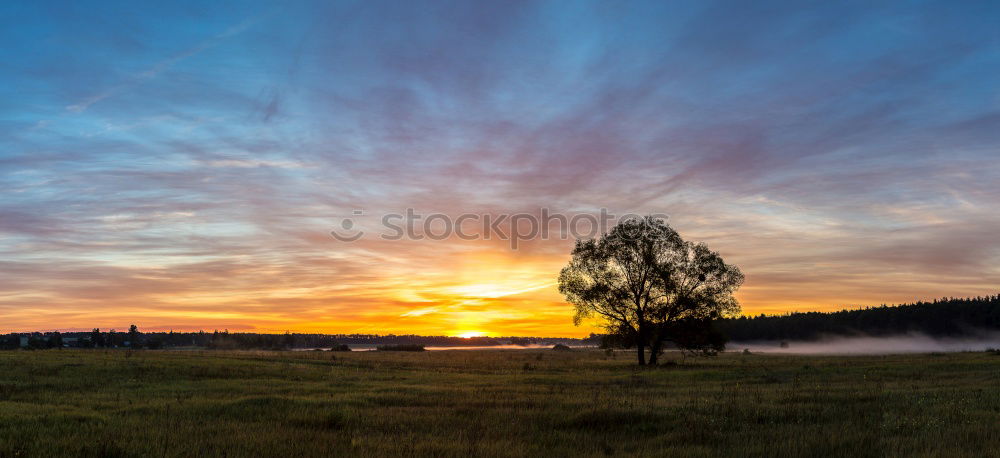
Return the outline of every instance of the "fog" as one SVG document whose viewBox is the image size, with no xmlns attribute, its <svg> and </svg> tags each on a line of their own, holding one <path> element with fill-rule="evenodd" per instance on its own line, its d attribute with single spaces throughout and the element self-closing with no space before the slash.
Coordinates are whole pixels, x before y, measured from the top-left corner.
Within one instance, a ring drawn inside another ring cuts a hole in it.
<svg viewBox="0 0 1000 458">
<path fill-rule="evenodd" d="M 883 337 L 832 337 L 815 341 L 787 341 L 787 348 L 782 348 L 780 341 L 731 342 L 727 344 L 727 350 L 734 352 L 746 349 L 752 352 L 799 354 L 883 354 L 982 351 L 991 348 L 1000 348 L 1000 332 L 984 332 L 962 338 L 936 338 L 921 334 L 911 334 Z"/>
</svg>

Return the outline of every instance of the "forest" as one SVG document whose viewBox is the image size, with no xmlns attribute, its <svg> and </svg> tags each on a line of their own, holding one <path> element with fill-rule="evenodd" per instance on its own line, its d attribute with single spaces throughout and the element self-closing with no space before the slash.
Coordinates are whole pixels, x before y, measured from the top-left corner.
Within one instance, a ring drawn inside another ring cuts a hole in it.
<svg viewBox="0 0 1000 458">
<path fill-rule="evenodd" d="M 721 320 L 716 323 L 718 329 L 732 341 L 787 340 L 816 340 L 830 336 L 855 336 L 859 335 L 879 337 L 911 333 L 920 333 L 935 337 L 962 337 L 1000 330 L 1000 295 L 965 298 L 945 298 L 893 306 L 885 305 L 832 312 L 799 312 L 782 315 L 763 315 Z"/>
</svg>

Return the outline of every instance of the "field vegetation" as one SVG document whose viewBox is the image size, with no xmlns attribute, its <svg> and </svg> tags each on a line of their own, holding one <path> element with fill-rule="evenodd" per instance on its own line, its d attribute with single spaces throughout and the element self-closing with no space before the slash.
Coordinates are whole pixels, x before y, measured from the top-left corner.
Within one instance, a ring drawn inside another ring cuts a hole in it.
<svg viewBox="0 0 1000 458">
<path fill-rule="evenodd" d="M 637 368 L 632 354 L 595 350 L 372 352 L 46 350 L 0 352 L 0 456 L 696 456 L 997 456 L 1000 445 L 1000 357 L 987 352 L 890 356 L 834 357 L 725 353 L 717 357 L 684 358 L 668 351 L 658 368 Z"/>
</svg>

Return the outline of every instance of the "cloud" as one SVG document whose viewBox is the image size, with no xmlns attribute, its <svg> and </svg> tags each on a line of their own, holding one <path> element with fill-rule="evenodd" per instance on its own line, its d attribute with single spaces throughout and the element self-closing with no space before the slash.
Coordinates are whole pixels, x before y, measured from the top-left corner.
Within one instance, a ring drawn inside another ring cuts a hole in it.
<svg viewBox="0 0 1000 458">
<path fill-rule="evenodd" d="M 253 25 L 258 19 L 248 19 L 237 25 L 228 28 L 222 32 L 200 42 L 194 46 L 180 52 L 160 61 L 143 71 L 133 75 L 124 82 L 86 98 L 79 102 L 65 107 L 68 112 L 81 113 L 96 103 L 139 85 L 145 80 L 151 79 L 170 69 L 175 65 L 184 60 L 216 45 L 228 38 L 238 35 Z"/>
<path fill-rule="evenodd" d="M 3 27 L 1 52 L 10 68 L 0 76 L 0 103 L 13 118 L 0 123 L 0 254 L 5 261 L 0 287 L 0 322 L 18 331 L 56 322 L 74 326 L 195 326 L 247 329 L 446 333 L 472 327 L 502 334 L 582 335 L 592 330 L 569 326 L 572 312 L 551 283 L 568 258 L 572 239 L 531 240 L 514 252 L 504 240 L 388 241 L 370 237 L 346 246 L 327 235 L 358 208 L 366 212 L 355 224 L 375 231 L 381 214 L 409 209 L 450 215 L 554 212 L 666 213 L 685 238 L 705 241 L 748 274 L 741 298 L 747 313 L 839 308 L 847 303 L 874 304 L 948 295 L 993 293 L 998 279 L 996 243 L 988 228 L 997 227 L 997 93 L 992 77 L 998 70 L 993 6 L 931 2 L 916 8 L 894 6 L 683 3 L 640 2 L 626 9 L 597 4 L 447 2 L 431 5 L 372 3 L 291 4 L 281 10 L 259 11 L 252 5 L 192 12 L 167 5 L 125 17 L 117 28 L 89 9 L 24 10 L 29 27 Z"/>
<path fill-rule="evenodd" d="M 247 159 L 226 159 L 220 160 L 209 161 L 204 164 L 210 167 L 233 168 L 248 168 L 267 167 L 293 169 L 304 168 L 308 166 L 292 161 L 275 161 Z"/>
</svg>

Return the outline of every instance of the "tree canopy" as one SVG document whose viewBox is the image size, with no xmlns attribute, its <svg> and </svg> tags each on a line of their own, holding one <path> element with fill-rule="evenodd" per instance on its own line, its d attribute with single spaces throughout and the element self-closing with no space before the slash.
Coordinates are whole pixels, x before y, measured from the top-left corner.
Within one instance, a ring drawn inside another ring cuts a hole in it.
<svg viewBox="0 0 1000 458">
<path fill-rule="evenodd" d="M 601 238 L 577 241 L 569 264 L 561 270 L 558 289 L 576 309 L 574 323 L 593 317 L 601 320 L 609 332 L 621 335 L 636 343 L 638 364 L 646 364 L 645 351 L 647 345 L 651 350 L 650 364 L 655 364 L 664 342 L 673 342 L 681 347 L 705 345 L 719 346 L 718 339 L 705 337 L 711 334 L 711 320 L 737 315 L 741 309 L 733 294 L 743 282 L 744 276 L 736 266 L 726 264 L 719 255 L 703 244 L 684 241 L 679 234 L 661 219 L 646 217 L 621 221 Z"/>
</svg>

